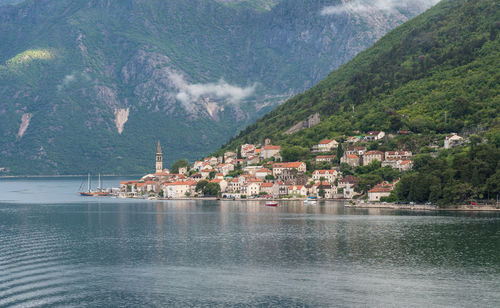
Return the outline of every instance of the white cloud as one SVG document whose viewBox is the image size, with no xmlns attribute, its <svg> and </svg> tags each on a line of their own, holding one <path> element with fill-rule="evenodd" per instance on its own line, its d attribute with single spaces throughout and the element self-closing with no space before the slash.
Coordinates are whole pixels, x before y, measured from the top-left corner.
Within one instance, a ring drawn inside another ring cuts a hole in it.
<svg viewBox="0 0 500 308">
<path fill-rule="evenodd" d="M 223 99 L 230 103 L 238 103 L 252 95 L 255 91 L 256 85 L 249 87 L 240 87 L 229 84 L 222 79 L 218 83 L 195 84 L 191 84 L 186 81 L 183 76 L 177 73 L 169 72 L 169 79 L 179 91 L 176 98 L 184 104 L 189 109 L 190 105 L 201 98 L 208 97 L 216 99 Z"/>
<path fill-rule="evenodd" d="M 327 6 L 322 9 L 320 13 L 322 16 L 329 15 L 337 15 L 349 13 L 362 13 L 371 12 L 375 10 L 381 11 L 385 11 L 389 12 L 410 7 L 413 5 L 416 5 L 426 7 L 430 7 L 438 3 L 441 0 L 354 0 L 350 1 L 342 0 L 342 4 L 331 6 Z"/>
<path fill-rule="evenodd" d="M 60 91 L 71 83 L 76 80 L 76 77 L 74 73 L 73 73 L 69 75 L 66 75 L 62 81 L 58 86 L 57 84 L 57 89 Z"/>
</svg>

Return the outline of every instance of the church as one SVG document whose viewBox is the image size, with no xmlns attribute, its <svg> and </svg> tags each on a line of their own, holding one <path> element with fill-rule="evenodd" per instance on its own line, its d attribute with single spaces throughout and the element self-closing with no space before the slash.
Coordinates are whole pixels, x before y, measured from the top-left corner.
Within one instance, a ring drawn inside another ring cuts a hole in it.
<svg viewBox="0 0 500 308">
<path fill-rule="evenodd" d="M 156 164 L 155 173 L 162 173 L 164 172 L 163 167 L 163 158 L 162 149 L 160 143 L 160 141 L 158 141 L 156 153 Z"/>
</svg>

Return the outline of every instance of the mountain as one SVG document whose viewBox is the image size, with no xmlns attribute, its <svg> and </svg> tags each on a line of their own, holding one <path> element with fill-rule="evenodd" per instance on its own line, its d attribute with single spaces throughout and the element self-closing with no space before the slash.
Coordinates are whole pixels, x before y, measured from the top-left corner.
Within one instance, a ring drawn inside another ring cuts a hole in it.
<svg viewBox="0 0 500 308">
<path fill-rule="evenodd" d="M 19 3 L 23 1 L 24 0 L 0 0 L 0 6 L 7 5 L 11 4 L 11 5 Z"/>
<path fill-rule="evenodd" d="M 120 1 L 98 0 L 28 0 L 0 7 L 0 168 L 8 168 L 11 174 L 80 174 L 88 171 L 121 174 L 151 171 L 156 141 L 161 140 L 168 164 L 181 157 L 192 159 L 214 150 L 238 131 L 292 95 L 309 88 L 333 70 L 370 45 L 386 32 L 432 5 L 435 0 L 397 2 L 392 1 L 260 0 L 126 0 Z"/>
<path fill-rule="evenodd" d="M 443 1 L 422 14 L 391 31 L 372 46 L 330 74 L 316 86 L 292 98 L 245 129 L 236 137 L 230 140 L 220 151 L 227 149 L 233 150 L 241 144 L 252 142 L 258 143 L 270 137 L 274 143 L 289 146 L 300 146 L 308 149 L 322 139 L 352 134 L 354 130 L 395 132 L 399 130 L 407 130 L 424 135 L 466 131 L 482 132 L 489 131 L 500 138 L 500 2 L 493 0 L 450 0 Z M 316 126 L 290 134 L 284 134 L 290 127 L 316 113 L 320 114 L 321 122 Z"/>
</svg>

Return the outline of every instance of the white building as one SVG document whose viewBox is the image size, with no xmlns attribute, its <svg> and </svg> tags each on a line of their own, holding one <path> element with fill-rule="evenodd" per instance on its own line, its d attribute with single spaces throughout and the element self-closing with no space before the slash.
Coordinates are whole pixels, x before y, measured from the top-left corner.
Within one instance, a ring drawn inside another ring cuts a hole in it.
<svg viewBox="0 0 500 308">
<path fill-rule="evenodd" d="M 332 151 L 338 147 L 338 142 L 334 140 L 326 139 L 321 141 L 320 140 L 319 144 L 313 146 L 313 152 L 328 152 Z"/>
<path fill-rule="evenodd" d="M 450 135 L 445 137 L 444 144 L 444 148 L 447 149 L 458 146 L 464 143 L 465 141 L 465 139 L 455 133 L 453 133 Z"/>
</svg>

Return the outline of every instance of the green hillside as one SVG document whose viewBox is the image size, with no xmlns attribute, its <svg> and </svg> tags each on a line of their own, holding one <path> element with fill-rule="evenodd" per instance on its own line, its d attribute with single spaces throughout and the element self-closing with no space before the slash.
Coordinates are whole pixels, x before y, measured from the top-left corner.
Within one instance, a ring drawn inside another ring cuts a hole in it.
<svg viewBox="0 0 500 308">
<path fill-rule="evenodd" d="M 276 143 L 308 147 L 323 138 L 349 134 L 354 130 L 366 131 L 379 130 L 390 132 L 409 130 L 415 133 L 445 133 L 473 129 L 481 131 L 500 127 L 500 2 L 492 0 L 454 0 L 442 2 L 419 16 L 388 33 L 374 45 L 329 75 L 315 87 L 292 98 L 243 131 L 224 146 L 224 149 L 234 149 L 237 145 L 248 142 L 260 142 L 268 136 Z M 287 129 L 315 112 L 320 112 L 322 120 L 318 126 L 289 135 L 282 134 Z"/>
<path fill-rule="evenodd" d="M 282 144 L 282 155 L 285 160 L 304 160 L 311 166 L 316 166 L 309 149 L 323 138 L 334 138 L 344 142 L 346 137 L 369 131 L 384 131 L 392 136 L 380 141 L 364 143 L 369 149 L 386 151 L 400 149 L 410 150 L 415 154 L 413 170 L 401 175 L 401 180 L 387 201 L 430 202 L 445 206 L 482 202 L 491 202 L 500 195 L 500 2 L 493 0 L 454 0 L 443 1 L 423 14 L 390 32 L 374 45 L 335 71 L 313 88 L 294 97 L 244 130 L 219 151 L 232 150 L 244 143 L 262 143 L 264 138 L 271 138 L 274 144 Z M 383 180 L 392 180 L 394 175 L 381 168 L 379 163 L 353 169 L 343 163 L 339 167 L 344 174 L 355 174 L 361 178 L 359 189 L 364 192 Z M 283 134 L 288 128 L 317 112 L 322 116 L 319 125 L 290 134 Z M 456 148 L 436 150 L 443 144 L 444 135 L 455 132 L 468 138 L 465 144 Z M 341 157 L 342 146 L 336 154 Z M 399 136 L 399 131 L 407 131 Z"/>
<path fill-rule="evenodd" d="M 87 171 L 118 174 L 147 172 L 151 170 L 156 142 L 160 140 L 165 150 L 167 165 L 182 157 L 192 160 L 216 149 L 237 132 L 295 93 L 308 89 L 334 69 L 377 40 L 382 34 L 419 13 L 428 6 L 410 3 L 404 10 L 387 12 L 374 9 L 369 20 L 355 14 L 321 15 L 323 7 L 342 3 L 338 0 L 288 1 L 254 0 L 134 0 L 112 1 L 77 0 L 26 0 L 14 6 L 0 6 L 0 137 L 0 167 L 10 170 L 9 174 L 81 174 Z"/>
</svg>

